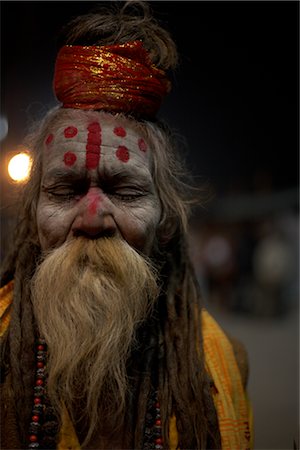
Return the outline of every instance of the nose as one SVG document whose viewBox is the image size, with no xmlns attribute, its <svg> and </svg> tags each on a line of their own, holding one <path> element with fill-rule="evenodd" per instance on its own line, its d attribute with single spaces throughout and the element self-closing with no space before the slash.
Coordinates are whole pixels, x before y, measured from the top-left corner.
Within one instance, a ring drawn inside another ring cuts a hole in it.
<svg viewBox="0 0 300 450">
<path fill-rule="evenodd" d="M 91 192 L 87 194 L 86 199 L 82 199 L 78 214 L 75 219 L 72 226 L 72 232 L 73 236 L 84 236 L 93 239 L 101 237 L 107 237 L 114 236 L 117 231 L 117 226 L 113 215 L 112 206 L 109 200 L 99 193 Z"/>
</svg>

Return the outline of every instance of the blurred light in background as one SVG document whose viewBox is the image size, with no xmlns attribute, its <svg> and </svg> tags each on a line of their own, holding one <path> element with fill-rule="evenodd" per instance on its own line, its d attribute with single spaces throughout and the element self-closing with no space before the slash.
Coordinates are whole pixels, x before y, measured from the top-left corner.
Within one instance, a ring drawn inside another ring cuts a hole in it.
<svg viewBox="0 0 300 450">
<path fill-rule="evenodd" d="M 210 237 L 207 242 L 204 249 L 204 257 L 208 265 L 216 268 L 225 265 L 230 261 L 232 254 L 229 242 L 225 238 L 221 236 L 215 236 Z"/>
<path fill-rule="evenodd" d="M 22 152 L 13 156 L 10 160 L 8 164 L 8 172 L 11 179 L 17 182 L 22 182 L 28 179 L 31 167 L 32 161 L 30 155 L 26 152 Z"/>
<path fill-rule="evenodd" d="M 273 233 L 260 240 L 253 253 L 253 267 L 255 276 L 260 283 L 264 285 L 278 287 L 285 282 L 290 280 L 291 273 L 293 266 L 293 255 L 290 247 L 284 238 Z"/>
</svg>

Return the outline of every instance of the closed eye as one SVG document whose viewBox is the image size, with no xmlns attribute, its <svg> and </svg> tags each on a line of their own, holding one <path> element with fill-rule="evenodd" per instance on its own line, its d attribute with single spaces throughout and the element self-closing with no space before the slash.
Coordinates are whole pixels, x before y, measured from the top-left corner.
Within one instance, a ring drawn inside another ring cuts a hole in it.
<svg viewBox="0 0 300 450">
<path fill-rule="evenodd" d="M 61 185 L 57 185 L 49 187 L 42 186 L 42 191 L 45 192 L 49 199 L 50 200 L 60 202 L 68 202 L 72 200 L 77 200 L 81 198 L 85 193 L 85 189 L 83 189 L 82 185 L 80 188 L 77 184 L 77 186 Z"/>
<path fill-rule="evenodd" d="M 130 187 L 123 187 L 117 189 L 111 190 L 107 192 L 108 195 L 121 200 L 124 201 L 133 201 L 143 197 L 147 195 L 147 191 Z"/>
</svg>

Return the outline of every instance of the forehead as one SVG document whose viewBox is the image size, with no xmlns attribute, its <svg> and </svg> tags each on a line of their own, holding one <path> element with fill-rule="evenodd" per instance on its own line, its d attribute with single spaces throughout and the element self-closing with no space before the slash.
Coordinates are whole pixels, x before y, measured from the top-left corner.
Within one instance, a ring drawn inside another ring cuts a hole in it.
<svg viewBox="0 0 300 450">
<path fill-rule="evenodd" d="M 122 117 L 100 114 L 89 114 L 79 110 L 70 117 L 65 117 L 50 126 L 46 135 L 44 146 L 43 164 L 45 169 L 49 166 L 58 165 L 66 168 L 91 170 L 114 164 L 120 170 L 137 165 L 150 165 L 151 159 L 149 148 L 141 130 L 134 126 L 132 122 Z"/>
</svg>

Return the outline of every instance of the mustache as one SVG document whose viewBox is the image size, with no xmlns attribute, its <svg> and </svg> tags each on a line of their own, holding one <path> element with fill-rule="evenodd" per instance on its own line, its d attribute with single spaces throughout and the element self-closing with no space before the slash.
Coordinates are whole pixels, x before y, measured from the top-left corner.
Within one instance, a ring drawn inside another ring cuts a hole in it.
<svg viewBox="0 0 300 450">
<path fill-rule="evenodd" d="M 97 268 L 106 271 L 106 273 L 114 272 L 118 272 L 119 265 L 125 262 L 126 254 L 130 257 L 137 259 L 141 258 L 151 269 L 156 276 L 158 276 L 158 270 L 155 265 L 153 260 L 132 247 L 124 240 L 118 237 L 113 236 L 109 237 L 102 237 L 95 239 L 90 239 L 83 236 L 78 236 L 64 242 L 61 246 L 44 251 L 41 255 L 40 264 L 48 257 L 61 258 L 65 254 L 64 262 L 68 270 L 72 270 L 72 266 L 77 263 L 82 270 L 89 264 L 93 270 L 97 271 Z"/>
<path fill-rule="evenodd" d="M 54 285 L 59 265 L 68 278 L 73 278 L 75 282 L 74 286 L 76 289 L 78 284 L 88 291 L 91 287 L 89 279 L 92 274 L 94 286 L 93 291 L 99 285 L 103 286 L 107 285 L 107 289 L 122 289 L 124 294 L 129 296 L 134 295 L 134 290 L 137 286 L 147 295 L 148 288 L 151 297 L 159 294 L 159 270 L 151 259 L 129 245 L 125 240 L 115 236 L 98 238 L 92 240 L 86 237 L 80 236 L 67 241 L 59 247 L 45 252 L 42 256 L 42 261 L 40 266 L 36 271 L 43 270 L 43 262 L 47 260 L 47 268 L 49 281 L 53 280 Z M 152 278 L 156 285 L 156 292 L 154 295 L 153 286 L 147 286 L 147 282 L 148 278 Z"/>
</svg>

